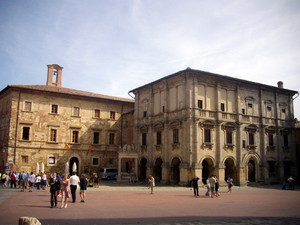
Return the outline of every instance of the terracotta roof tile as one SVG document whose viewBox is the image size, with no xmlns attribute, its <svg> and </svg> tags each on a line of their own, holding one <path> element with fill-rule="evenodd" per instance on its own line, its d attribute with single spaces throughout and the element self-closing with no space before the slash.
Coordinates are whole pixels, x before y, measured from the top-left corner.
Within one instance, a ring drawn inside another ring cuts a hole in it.
<svg viewBox="0 0 300 225">
<path fill-rule="evenodd" d="M 111 96 L 99 94 L 91 92 L 84 91 L 73 89 L 60 87 L 45 85 L 9 85 L 6 87 L 17 88 L 32 90 L 43 91 L 47 92 L 58 93 L 69 95 L 74 95 L 86 97 L 96 98 L 109 100 L 127 102 L 134 103 L 134 99 L 124 98 Z"/>
</svg>

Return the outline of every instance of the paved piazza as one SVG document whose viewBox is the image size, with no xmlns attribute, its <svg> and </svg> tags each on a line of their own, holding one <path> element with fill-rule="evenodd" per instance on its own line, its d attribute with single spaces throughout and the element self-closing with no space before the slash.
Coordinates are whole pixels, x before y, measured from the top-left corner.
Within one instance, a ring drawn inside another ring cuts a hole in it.
<svg viewBox="0 0 300 225">
<path fill-rule="evenodd" d="M 300 224 L 300 191 L 281 190 L 279 186 L 253 187 L 238 187 L 234 186 L 232 193 L 226 193 L 227 189 L 222 187 L 220 189 L 221 196 L 217 198 L 213 198 L 205 197 L 205 188 L 200 188 L 200 197 L 194 197 L 191 188 L 183 187 L 175 187 L 171 186 L 155 187 L 155 192 L 152 196 L 149 189 L 145 186 L 141 185 L 118 185 L 111 182 L 103 182 L 99 188 L 89 188 L 87 194 L 87 200 L 84 204 L 79 202 L 79 192 L 76 203 L 69 203 L 67 209 L 60 209 L 60 202 L 57 208 L 50 208 L 50 195 L 49 190 L 35 190 L 32 192 L 21 192 L 17 189 L 3 188 L 0 189 L 0 224 L 18 224 L 18 218 L 22 216 L 29 216 L 38 218 L 42 224 L 154 224 L 165 225 L 169 224 L 178 225 L 183 224 L 187 225 L 226 224 L 268 224 L 283 224 L 287 225 L 292 224 Z"/>
</svg>

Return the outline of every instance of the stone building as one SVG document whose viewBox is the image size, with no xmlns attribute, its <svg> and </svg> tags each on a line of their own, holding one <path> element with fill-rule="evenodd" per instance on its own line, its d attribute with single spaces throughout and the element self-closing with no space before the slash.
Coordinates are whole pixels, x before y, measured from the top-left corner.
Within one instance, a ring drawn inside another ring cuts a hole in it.
<svg viewBox="0 0 300 225">
<path fill-rule="evenodd" d="M 71 89 L 62 87 L 62 67 L 55 65 L 48 65 L 47 81 L 46 85 L 9 85 L 0 92 L 0 139 L 1 157 L 0 166 L 2 172 L 6 169 L 32 172 L 41 171 L 50 172 L 69 173 L 75 168 L 78 173 L 90 173 L 94 171 L 99 172 L 101 167 L 118 167 L 126 170 L 130 167 L 136 168 L 134 159 L 123 156 L 122 161 L 118 161 L 118 155 L 124 145 L 132 146 L 133 134 L 133 115 L 134 101 L 130 99 L 109 96 Z"/>
<path fill-rule="evenodd" d="M 286 177 L 292 174 L 296 176 L 295 128 L 293 106 L 293 97 L 297 92 L 283 88 L 283 83 L 279 81 L 276 87 L 188 68 L 130 91 L 135 95 L 134 118 L 134 143 L 137 149 L 139 165 L 139 176 L 144 179 L 150 174 L 154 175 L 159 182 L 163 183 L 180 184 L 185 185 L 196 175 L 205 180 L 209 175 L 214 174 L 220 177 L 220 183 L 224 183 L 226 176 L 232 176 L 237 185 L 245 185 L 249 182 L 260 182 L 268 184 L 282 181 Z"/>
<path fill-rule="evenodd" d="M 295 177 L 297 183 L 300 184 L 300 121 L 297 121 L 295 125 L 296 131 L 296 156 L 297 172 L 297 177 Z"/>
</svg>

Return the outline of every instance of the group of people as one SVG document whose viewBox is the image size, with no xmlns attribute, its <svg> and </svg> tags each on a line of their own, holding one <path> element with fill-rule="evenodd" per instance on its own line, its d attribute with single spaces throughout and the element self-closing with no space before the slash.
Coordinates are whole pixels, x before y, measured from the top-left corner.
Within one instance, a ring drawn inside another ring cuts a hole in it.
<svg viewBox="0 0 300 225">
<path fill-rule="evenodd" d="M 23 171 L 23 172 L 18 173 L 14 171 L 10 172 L 4 173 L 0 175 L 2 184 L 2 187 L 6 187 L 17 188 L 17 187 L 21 189 L 21 192 L 28 188 L 30 193 L 31 192 L 32 192 L 33 187 L 36 186 L 38 190 L 41 188 L 45 190 L 47 183 L 47 177 L 45 173 L 40 173 L 36 175 L 33 172 L 29 173 Z"/>
<path fill-rule="evenodd" d="M 81 202 L 85 202 L 86 198 L 86 192 L 88 185 L 88 180 L 84 174 L 79 178 L 74 171 L 71 176 L 64 175 L 60 175 L 56 173 L 51 173 L 49 177 L 44 173 L 34 174 L 32 171 L 31 173 L 23 172 L 17 173 L 13 171 L 1 174 L 0 175 L 3 188 L 4 187 L 19 188 L 21 192 L 24 192 L 27 188 L 31 193 L 35 187 L 38 191 L 39 189 L 45 190 L 48 186 L 50 189 L 50 202 L 51 208 L 57 207 L 57 196 L 61 197 L 61 208 L 67 208 L 67 204 L 71 195 L 72 201 L 74 204 L 76 201 L 76 194 L 77 186 L 81 187 L 80 188 L 80 194 Z M 95 184 L 95 176 L 93 173 L 94 182 Z"/>
<path fill-rule="evenodd" d="M 57 197 L 61 195 L 61 208 L 67 208 L 68 201 L 71 195 L 72 199 L 72 203 L 76 203 L 76 192 L 78 184 L 80 187 L 80 194 L 81 202 L 85 202 L 86 198 L 86 193 L 88 184 L 88 180 L 83 173 L 80 178 L 77 176 L 75 172 L 74 173 L 73 171 L 72 176 L 68 177 L 67 175 L 62 175 L 59 179 L 56 173 L 51 174 L 50 177 L 49 181 L 50 189 L 50 193 L 51 197 L 50 198 L 51 208 L 56 207 L 57 207 Z"/>
<path fill-rule="evenodd" d="M 206 179 L 206 186 L 207 190 L 205 194 L 205 196 L 207 196 L 211 197 L 211 198 L 220 196 L 219 191 L 219 181 L 218 176 L 214 175 L 212 175 Z M 194 196 L 199 196 L 199 177 L 196 176 L 192 179 L 191 184 L 192 185 L 194 192 Z M 226 180 L 226 182 L 228 186 L 228 192 L 231 192 L 231 189 L 233 185 L 233 179 L 229 176 Z"/>
</svg>

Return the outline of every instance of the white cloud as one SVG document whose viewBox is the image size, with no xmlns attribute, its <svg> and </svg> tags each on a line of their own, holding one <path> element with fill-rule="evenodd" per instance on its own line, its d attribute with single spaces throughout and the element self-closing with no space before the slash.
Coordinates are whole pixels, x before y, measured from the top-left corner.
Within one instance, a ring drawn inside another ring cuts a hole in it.
<svg viewBox="0 0 300 225">
<path fill-rule="evenodd" d="M 275 86 L 278 80 L 283 80 L 286 88 L 300 90 L 300 85 L 296 82 L 300 69 L 298 63 L 300 55 L 300 29 L 300 2 L 296 0 L 273 0 L 271 5 L 269 0 L 242 1 L 238 0 L 229 1 L 225 0 L 201 1 L 197 0 L 177 1 L 166 0 L 156 1 L 144 0 L 112 1 L 39 1 L 30 1 L 1 2 L 0 12 L 2 19 L 0 26 L 0 35 L 1 89 L 8 84 L 28 84 L 45 83 L 47 64 L 57 63 L 64 67 L 63 74 L 63 85 L 67 87 L 126 97 L 128 91 L 137 87 L 188 67 L 209 71 Z M 297 98 L 294 105 L 300 119 L 300 103 Z M 7 73 L 13 74 L 8 78 Z"/>
</svg>

